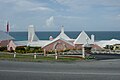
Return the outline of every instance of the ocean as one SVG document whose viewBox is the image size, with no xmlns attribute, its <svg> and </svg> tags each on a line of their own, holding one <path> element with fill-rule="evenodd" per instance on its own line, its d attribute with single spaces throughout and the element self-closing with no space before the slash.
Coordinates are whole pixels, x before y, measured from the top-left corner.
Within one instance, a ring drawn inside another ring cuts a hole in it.
<svg viewBox="0 0 120 80">
<path fill-rule="evenodd" d="M 89 38 L 92 34 L 95 35 L 95 40 L 106 40 L 115 39 L 119 39 L 120 41 L 120 31 L 86 31 L 87 35 L 88 33 Z M 53 36 L 54 39 L 57 35 L 59 35 L 60 32 L 55 31 L 51 32 L 47 31 L 49 32 L 44 31 L 46 32 L 36 32 L 36 34 L 40 40 L 48 40 L 49 38 L 49 36 Z M 16 39 L 14 40 L 17 41 L 27 40 L 28 36 L 28 33 L 26 32 L 10 32 L 9 34 Z M 66 31 L 65 33 L 71 38 L 76 39 L 78 35 L 79 35 L 81 31 Z"/>
</svg>

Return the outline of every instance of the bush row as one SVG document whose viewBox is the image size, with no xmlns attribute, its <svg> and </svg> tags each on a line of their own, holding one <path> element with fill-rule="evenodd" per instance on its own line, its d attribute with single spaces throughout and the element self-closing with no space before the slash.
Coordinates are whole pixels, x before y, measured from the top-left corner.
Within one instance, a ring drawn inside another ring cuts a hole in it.
<svg viewBox="0 0 120 80">
<path fill-rule="evenodd" d="M 29 47 L 16 47 L 16 48 L 15 52 L 20 53 L 36 53 L 34 52 L 39 53 L 43 52 L 43 50 L 39 47 L 31 47 L 27 46 Z"/>
<path fill-rule="evenodd" d="M 16 50 L 14 52 L 13 50 L 9 52 L 23 53 L 36 53 L 34 52 L 39 53 L 43 52 L 43 50 L 39 47 L 31 47 L 27 46 L 29 47 L 16 47 Z M 0 47 L 0 51 L 3 52 L 8 52 L 7 49 L 7 47 Z"/>
</svg>

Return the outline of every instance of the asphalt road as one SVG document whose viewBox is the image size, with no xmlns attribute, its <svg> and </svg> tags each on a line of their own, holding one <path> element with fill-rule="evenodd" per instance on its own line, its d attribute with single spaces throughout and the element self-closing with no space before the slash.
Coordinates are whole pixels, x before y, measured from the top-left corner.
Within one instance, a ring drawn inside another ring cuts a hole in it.
<svg viewBox="0 0 120 80">
<path fill-rule="evenodd" d="M 101 54 L 92 54 L 92 56 L 94 56 L 96 60 L 101 60 L 114 59 L 120 59 L 120 54 L 113 54 L 103 53 L 105 54 L 99 53 Z"/>
<path fill-rule="evenodd" d="M 120 59 L 114 59 L 112 60 L 93 61 L 89 61 L 71 62 L 40 62 L 41 63 L 35 62 L 37 63 L 31 62 L 23 62 L 5 61 L 0 61 L 0 80 L 120 80 Z"/>
</svg>

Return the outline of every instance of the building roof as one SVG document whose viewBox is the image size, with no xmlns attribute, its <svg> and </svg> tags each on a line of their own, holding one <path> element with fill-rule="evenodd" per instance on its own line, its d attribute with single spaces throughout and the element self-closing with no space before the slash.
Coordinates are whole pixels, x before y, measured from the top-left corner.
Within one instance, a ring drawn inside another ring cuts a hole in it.
<svg viewBox="0 0 120 80">
<path fill-rule="evenodd" d="M 101 47 L 106 47 L 104 46 L 109 45 L 120 44 L 120 40 L 114 39 L 110 39 L 112 40 L 103 40 L 96 42 L 95 43 Z"/>
<path fill-rule="evenodd" d="M 28 42 L 29 41 L 14 41 L 14 44 L 17 46 L 27 46 Z"/>
<path fill-rule="evenodd" d="M 29 25 L 28 30 L 28 41 L 30 42 L 34 41 L 38 41 L 39 39 L 35 33 L 35 29 L 33 25 Z"/>
<path fill-rule="evenodd" d="M 26 46 L 37 47 L 41 47 L 45 45 L 45 44 L 50 42 L 50 40 L 38 40 L 40 41 L 35 41 L 31 42 L 27 41 L 14 41 L 15 45 L 18 46 Z"/>
<path fill-rule="evenodd" d="M 41 40 L 37 41 L 29 42 L 28 45 L 34 47 L 42 47 L 46 44 L 52 41 L 50 40 Z"/>
<path fill-rule="evenodd" d="M 13 37 L 6 33 L 2 31 L 0 31 L 0 40 L 10 40 L 15 39 Z"/>
<path fill-rule="evenodd" d="M 35 33 L 34 32 L 33 41 L 38 41 L 39 39 Z"/>
<path fill-rule="evenodd" d="M 53 40 L 47 43 L 42 47 L 44 47 L 58 40 L 61 40 L 73 46 L 75 45 L 70 42 L 60 37 L 58 37 Z"/>
<path fill-rule="evenodd" d="M 57 38 L 61 38 L 67 40 L 72 40 L 65 34 L 64 29 L 64 27 L 62 25 L 61 32 L 57 37 Z"/>
<path fill-rule="evenodd" d="M 82 31 L 74 42 L 74 44 L 88 44 L 86 43 L 90 44 L 94 44 L 93 43 L 92 41 L 84 31 Z"/>
</svg>

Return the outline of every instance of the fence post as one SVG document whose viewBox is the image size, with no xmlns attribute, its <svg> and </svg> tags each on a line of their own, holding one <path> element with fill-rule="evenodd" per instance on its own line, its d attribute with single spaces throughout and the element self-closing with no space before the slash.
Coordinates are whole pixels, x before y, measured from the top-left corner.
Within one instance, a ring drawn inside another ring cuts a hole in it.
<svg viewBox="0 0 120 80">
<path fill-rule="evenodd" d="M 44 56 L 46 56 L 46 49 L 44 49 Z"/>
<path fill-rule="evenodd" d="M 58 59 L 57 50 L 55 48 L 55 59 L 57 60 Z"/>
<path fill-rule="evenodd" d="M 14 52 L 14 58 L 16 58 L 16 52 Z"/>
<path fill-rule="evenodd" d="M 36 59 L 36 53 L 34 53 L 34 59 Z"/>
<path fill-rule="evenodd" d="M 85 58 L 85 52 L 84 45 L 82 45 L 82 57 Z"/>
</svg>

